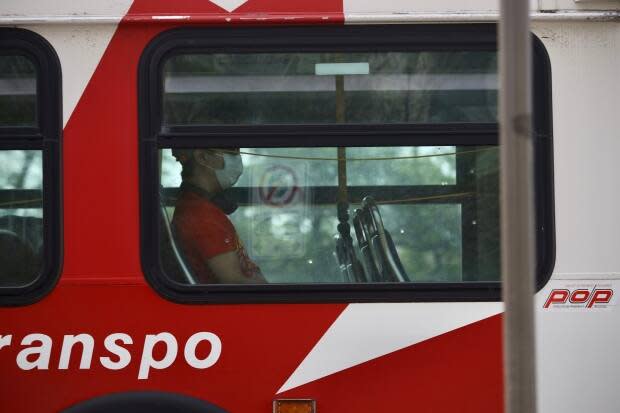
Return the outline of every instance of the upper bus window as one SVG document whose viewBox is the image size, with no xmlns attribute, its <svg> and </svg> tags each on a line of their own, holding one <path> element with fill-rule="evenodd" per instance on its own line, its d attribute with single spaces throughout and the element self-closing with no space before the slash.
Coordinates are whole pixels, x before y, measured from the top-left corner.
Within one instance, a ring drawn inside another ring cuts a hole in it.
<svg viewBox="0 0 620 413">
<path fill-rule="evenodd" d="M 61 244 L 60 233 L 60 176 L 59 171 L 61 122 L 60 79 L 60 65 L 54 50 L 41 36 L 23 29 L 0 28 L 0 305 L 15 305 L 31 303 L 39 299 L 50 290 L 55 283 L 59 272 Z"/>
<path fill-rule="evenodd" d="M 36 74 L 35 67 L 32 61 L 24 56 L 0 55 L 0 127 L 5 126 L 34 126 L 36 122 Z"/>
<path fill-rule="evenodd" d="M 173 57 L 166 61 L 164 68 L 164 121 L 165 126 L 207 124 L 248 124 L 403 123 L 495 122 L 497 112 L 497 65 L 495 52 L 424 52 L 344 53 L 310 53 L 186 54 Z"/>
</svg>

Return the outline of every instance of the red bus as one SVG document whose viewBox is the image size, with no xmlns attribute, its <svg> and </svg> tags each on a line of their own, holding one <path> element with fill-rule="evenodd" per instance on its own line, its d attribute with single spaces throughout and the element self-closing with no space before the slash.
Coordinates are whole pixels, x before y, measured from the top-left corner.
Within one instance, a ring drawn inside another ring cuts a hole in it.
<svg viewBox="0 0 620 413">
<path fill-rule="evenodd" d="M 466 6 L 452 1 L 411 3 L 404 2 L 219 0 L 46 2 L 9 0 L 0 14 L 0 411 L 15 412 L 388 412 L 499 412 L 503 402 L 499 212 L 497 6 L 484 0 Z M 619 374 L 616 294 L 620 277 L 617 173 L 618 36 L 618 5 L 542 0 L 532 10 L 533 135 L 534 139 L 537 373 L 540 412 L 617 411 Z"/>
</svg>

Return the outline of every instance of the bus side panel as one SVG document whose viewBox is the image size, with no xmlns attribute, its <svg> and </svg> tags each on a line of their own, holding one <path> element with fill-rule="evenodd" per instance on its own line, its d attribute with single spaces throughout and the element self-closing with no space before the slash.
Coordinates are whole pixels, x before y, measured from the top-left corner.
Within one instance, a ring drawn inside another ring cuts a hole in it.
<svg viewBox="0 0 620 413">
<path fill-rule="evenodd" d="M 547 22 L 533 24 L 533 30 L 544 43 L 551 59 L 553 88 L 556 222 L 556 238 L 557 258 L 552 280 L 537 295 L 538 384 L 539 411 L 547 412 L 617 411 L 620 400 L 617 384 L 620 380 L 620 359 L 616 356 L 620 345 L 620 311 L 615 302 L 620 291 L 620 255 L 618 251 L 620 228 L 618 209 L 620 202 L 618 158 L 620 151 L 620 134 L 618 130 L 618 109 L 620 105 L 620 83 L 618 79 L 620 64 L 620 26 L 613 22 Z M 595 290 L 613 290 L 615 295 L 609 303 L 589 304 L 547 302 L 554 291 L 573 291 L 585 290 L 590 294 Z"/>
</svg>

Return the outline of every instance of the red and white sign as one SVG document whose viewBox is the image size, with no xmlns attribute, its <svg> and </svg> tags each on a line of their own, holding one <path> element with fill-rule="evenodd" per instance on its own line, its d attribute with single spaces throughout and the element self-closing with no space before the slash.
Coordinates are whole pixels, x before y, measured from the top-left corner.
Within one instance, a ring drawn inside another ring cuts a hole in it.
<svg viewBox="0 0 620 413">
<path fill-rule="evenodd" d="M 607 285 L 567 285 L 566 288 L 556 288 L 552 289 L 546 298 L 543 308 L 548 309 L 582 309 L 586 310 L 607 308 L 611 305 L 616 305 L 612 302 L 614 297 L 614 289 Z"/>
<path fill-rule="evenodd" d="M 247 248 L 253 258 L 279 259 L 283 256 L 300 258 L 306 255 L 306 245 L 309 241 L 310 231 L 302 231 L 312 219 L 308 201 L 311 199 L 311 192 L 308 188 L 308 176 L 309 166 L 308 162 L 303 160 L 285 161 L 278 160 L 278 162 L 264 162 L 248 168 L 251 186 L 255 188 L 252 192 L 252 203 L 258 207 L 252 209 Z M 278 215 L 274 214 L 274 208 L 278 209 Z"/>
<path fill-rule="evenodd" d="M 260 200 L 265 204 L 269 206 L 278 207 L 286 206 L 299 200 L 301 191 L 299 185 L 297 176 L 293 168 L 285 165 L 274 165 L 265 169 L 260 181 L 259 192 Z"/>
</svg>

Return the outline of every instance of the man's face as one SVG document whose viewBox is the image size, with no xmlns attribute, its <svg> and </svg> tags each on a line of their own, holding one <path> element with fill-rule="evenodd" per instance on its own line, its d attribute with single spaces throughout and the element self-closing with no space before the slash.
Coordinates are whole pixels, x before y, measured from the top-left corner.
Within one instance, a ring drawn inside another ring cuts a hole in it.
<svg viewBox="0 0 620 413">
<path fill-rule="evenodd" d="M 240 148 L 199 148 L 197 149 L 173 149 L 173 155 L 183 166 L 182 176 L 184 180 L 188 179 L 212 192 L 217 192 L 230 187 L 236 183 L 243 170 L 243 166 L 240 155 Z"/>
</svg>

